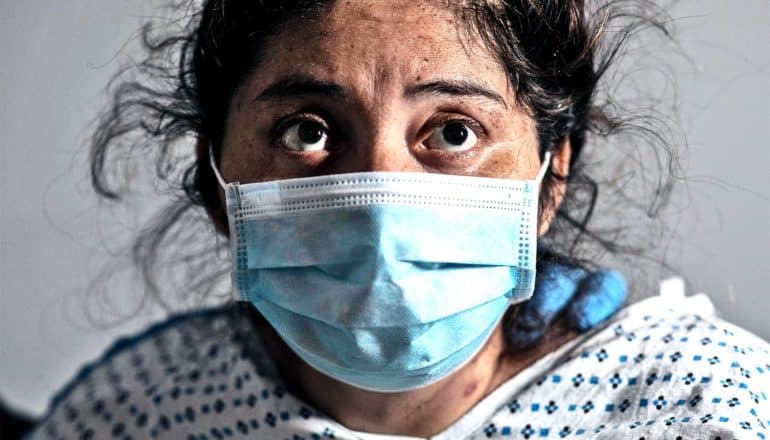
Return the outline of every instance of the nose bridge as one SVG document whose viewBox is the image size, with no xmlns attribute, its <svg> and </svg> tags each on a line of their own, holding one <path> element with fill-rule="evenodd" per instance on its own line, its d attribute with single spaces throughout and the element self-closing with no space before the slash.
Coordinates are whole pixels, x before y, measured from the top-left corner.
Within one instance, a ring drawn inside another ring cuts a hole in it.
<svg viewBox="0 0 770 440">
<path fill-rule="evenodd" d="M 384 122 L 383 125 L 376 127 L 371 136 L 369 143 L 362 146 L 363 165 L 370 171 L 408 171 L 413 165 L 414 159 L 411 154 L 407 140 L 404 125 L 393 122 Z"/>
<path fill-rule="evenodd" d="M 352 143 L 335 165 L 339 172 L 397 171 L 421 171 L 420 163 L 412 154 L 409 143 L 413 141 L 410 132 L 410 113 L 403 96 L 403 79 L 405 75 L 393 62 L 392 57 L 378 56 L 363 61 L 350 71 L 350 82 L 355 92 L 355 105 L 351 107 L 352 131 L 348 138 Z"/>
<path fill-rule="evenodd" d="M 346 158 L 341 163 L 344 172 L 382 171 L 420 171 L 419 163 L 413 156 L 410 149 L 408 135 L 408 121 L 401 117 L 395 112 L 383 109 L 379 111 L 367 112 L 362 116 L 364 122 L 359 134 L 355 136 L 356 144 L 351 147 Z"/>
</svg>

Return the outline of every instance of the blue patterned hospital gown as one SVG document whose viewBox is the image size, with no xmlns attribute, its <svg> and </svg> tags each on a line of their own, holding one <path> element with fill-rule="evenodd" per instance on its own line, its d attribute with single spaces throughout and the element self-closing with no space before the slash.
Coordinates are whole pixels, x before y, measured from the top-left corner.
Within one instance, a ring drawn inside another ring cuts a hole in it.
<svg viewBox="0 0 770 440">
<path fill-rule="evenodd" d="M 485 398 L 456 423 L 434 437 L 438 439 L 475 439 L 498 438 L 525 439 L 770 439 L 770 358 L 768 342 L 718 318 L 707 296 L 700 294 L 692 296 L 655 296 L 624 308 L 605 326 L 576 339 L 533 364 Z M 173 318 L 136 337 L 120 341 L 101 360 L 83 369 L 72 383 L 55 397 L 47 417 L 32 434 L 31 439 L 238 439 L 407 439 L 351 431 L 287 392 L 257 341 L 239 338 L 225 307 Z"/>
</svg>

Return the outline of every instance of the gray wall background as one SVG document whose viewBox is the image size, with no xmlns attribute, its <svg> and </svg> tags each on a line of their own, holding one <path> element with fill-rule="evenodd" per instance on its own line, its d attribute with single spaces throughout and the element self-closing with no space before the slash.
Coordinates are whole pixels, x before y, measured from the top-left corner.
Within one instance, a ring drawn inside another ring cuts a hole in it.
<svg viewBox="0 0 770 440">
<path fill-rule="evenodd" d="M 155 202 L 145 201 L 142 211 L 110 210 L 100 205 L 88 187 L 83 143 L 90 121 L 105 102 L 104 85 L 117 66 L 114 56 L 126 42 L 135 36 L 144 15 L 154 15 L 153 2 L 109 0 L 34 0 L 20 1 L 2 0 L 0 22 L 0 146 L 0 396 L 25 410 L 41 413 L 52 393 L 63 385 L 84 361 L 94 359 L 118 335 L 132 333 L 162 315 L 156 308 L 112 326 L 97 326 L 85 315 L 88 285 L 105 261 L 122 251 L 120 246 Z M 688 292 L 706 291 L 726 319 L 770 339 L 770 303 L 767 285 L 770 280 L 770 188 L 768 141 L 770 118 L 770 3 L 766 0 L 683 0 L 671 11 L 677 19 L 677 41 L 692 63 L 673 62 L 682 128 L 688 140 L 687 184 L 681 189 L 685 202 L 667 219 L 678 228 L 679 238 L 671 245 L 688 283 Z M 109 297 L 129 314 L 141 302 L 135 282 L 111 284 Z"/>
</svg>

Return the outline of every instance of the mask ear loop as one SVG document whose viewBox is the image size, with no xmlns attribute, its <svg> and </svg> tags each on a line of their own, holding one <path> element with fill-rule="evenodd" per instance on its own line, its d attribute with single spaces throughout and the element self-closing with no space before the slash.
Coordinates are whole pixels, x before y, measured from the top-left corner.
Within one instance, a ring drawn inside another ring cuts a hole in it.
<svg viewBox="0 0 770 440">
<path fill-rule="evenodd" d="M 544 177 L 551 165 L 552 153 L 551 151 L 546 151 L 544 154 L 543 160 L 540 168 L 534 180 L 539 186 L 544 178 Z M 510 142 L 499 142 L 501 143 L 494 144 L 487 148 L 504 148 L 509 147 L 515 145 Z"/>
<path fill-rule="evenodd" d="M 213 149 L 209 143 L 208 153 L 210 165 L 222 189 L 226 189 L 227 184 L 226 183 L 217 166 L 215 161 Z"/>
<path fill-rule="evenodd" d="M 543 162 L 535 180 L 539 185 L 541 184 L 543 179 L 551 164 L 551 157 L 552 153 L 548 150 L 544 155 Z"/>
</svg>

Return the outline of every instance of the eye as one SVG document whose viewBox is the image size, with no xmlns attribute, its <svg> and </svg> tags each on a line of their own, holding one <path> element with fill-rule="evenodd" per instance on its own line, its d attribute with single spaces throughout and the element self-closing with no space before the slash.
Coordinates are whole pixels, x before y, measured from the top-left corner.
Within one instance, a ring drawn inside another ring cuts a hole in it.
<svg viewBox="0 0 770 440">
<path fill-rule="evenodd" d="M 427 148 L 453 152 L 465 151 L 474 147 L 479 140 L 474 130 L 469 127 L 466 123 L 458 121 L 451 121 L 440 126 L 434 130 L 426 141 Z"/>
<path fill-rule="evenodd" d="M 296 151 L 317 151 L 324 150 L 326 147 L 328 136 L 327 128 L 318 121 L 310 120 L 301 120 L 289 124 L 280 136 L 280 141 L 282 145 L 291 150 Z"/>
</svg>

